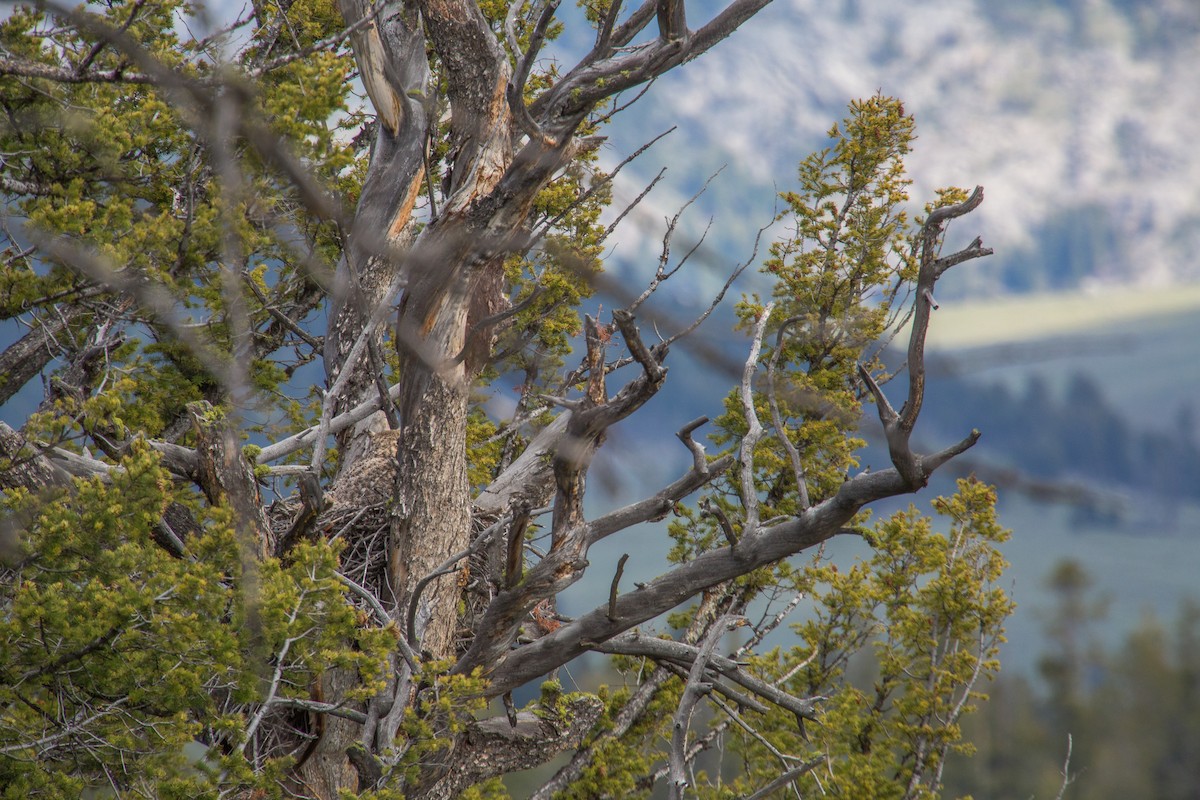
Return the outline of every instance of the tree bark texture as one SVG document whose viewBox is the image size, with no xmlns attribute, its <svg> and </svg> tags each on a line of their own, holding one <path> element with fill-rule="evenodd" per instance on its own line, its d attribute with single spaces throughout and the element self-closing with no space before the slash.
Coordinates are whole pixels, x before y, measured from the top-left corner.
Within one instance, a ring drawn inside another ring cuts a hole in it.
<svg viewBox="0 0 1200 800">
<path fill-rule="evenodd" d="M 376 142 L 342 266 L 326 348 L 326 368 L 331 380 L 343 370 L 354 370 L 336 409 L 342 412 L 367 400 L 376 392 L 368 358 L 349 363 L 347 357 L 359 336 L 380 337 L 382 331 L 369 329 L 372 310 L 401 290 L 393 333 L 400 357 L 398 470 L 383 585 L 367 587 L 385 600 L 409 643 L 427 657 L 456 660 L 462 672 L 481 665 L 495 680 L 524 619 L 537 603 L 553 602 L 554 594 L 580 577 L 594 530 L 584 522 L 581 506 L 587 466 L 607 427 L 631 413 L 657 391 L 665 375 L 664 351 L 652 354 L 640 342 L 631 315 L 621 325 L 622 334 L 646 372 L 610 401 L 603 384 L 604 357 L 594 321 L 589 321 L 589 355 L 594 361 L 585 405 L 565 417 L 565 433 L 534 444 L 535 457 L 520 459 L 478 502 L 478 510 L 503 515 L 517 499 L 543 498 L 556 485 L 552 554 L 524 580 L 506 588 L 478 622 L 473 636 L 460 637 L 458 571 L 432 577 L 452 556 L 471 547 L 472 503 L 467 483 L 466 434 L 470 383 L 491 355 L 490 333 L 479 324 L 507 306 L 502 264 L 509 253 L 528 247 L 526 227 L 536 196 L 579 153 L 578 128 L 596 106 L 615 93 L 648 80 L 702 53 L 765 5 L 765 0 L 737 0 L 696 33 L 687 29 L 683 3 L 645 3 L 618 26 L 615 8 L 590 54 L 529 106 L 524 97 L 525 83 L 556 4 L 547 5 L 524 53 L 507 22 L 507 50 L 472 0 L 417 0 L 382 15 L 352 37 L 355 57 L 377 114 Z M 441 200 L 415 232 L 412 208 L 425 176 L 425 152 L 434 120 L 422 103 L 432 90 L 425 47 L 437 53 L 449 113 L 449 153 L 442 176 L 429 176 L 443 187 Z M 325 730 L 317 750 L 339 764 L 319 762 L 324 786 L 312 785 L 318 796 L 331 798 L 348 761 L 338 762 L 337 753 L 352 745 L 354 732 L 340 721 Z M 705 472 L 694 472 L 638 510 L 631 518 L 648 518 L 712 478 Z M 398 723 L 394 708 L 376 733 L 375 751 L 386 749 Z M 370 13 L 364 0 L 339 0 L 348 24 Z M 359 453 L 350 432 L 340 437 L 345 472 Z M 659 38 L 631 47 L 629 43 L 657 19 Z M 381 234 L 391 246 L 380 250 L 363 244 Z M 549 663 L 527 656 L 540 669 Z M 409 684 L 398 679 L 397 694 Z"/>
<path fill-rule="evenodd" d="M 502 25 L 488 20 L 475 0 L 411 0 L 380 6 L 365 0 L 338 0 L 376 121 L 367 176 L 352 220 L 335 215 L 344 247 L 333 286 L 323 353 L 328 388 L 319 426 L 261 450 L 260 466 L 313 445 L 307 477 L 317 488 L 301 529 L 289 528 L 286 543 L 336 517 L 341 527 L 351 498 L 375 497 L 372 514 L 337 530 L 348 539 L 385 530 L 386 551 L 353 588 L 400 633 L 387 690 L 364 704 L 345 701 L 360 677 L 351 669 L 330 669 L 312 687 L 306 748 L 286 779 L 290 791 L 323 800 L 368 788 L 393 756 L 402 717 L 423 685 L 422 664 L 451 661 L 451 676 L 483 674 L 488 700 L 541 678 L 587 650 L 646 652 L 647 646 L 620 635 L 698 594 L 833 537 L 867 502 L 919 489 L 938 466 L 973 444 L 977 433 L 936 454 L 915 454 L 908 443 L 924 391 L 923 344 L 930 308 L 919 298 L 910 346 L 908 403 L 897 414 L 867 373 L 862 379 L 875 398 L 891 449 L 893 468 L 849 478 L 836 495 L 784 521 L 749 518 L 739 537 L 632 589 L 614 578 L 608 601 L 573 621 L 552 620 L 533 642 L 520 635 L 537 609 L 553 609 L 554 596 L 583 577 L 590 546 L 632 525 L 666 516 L 679 502 L 740 462 L 728 455 L 708 462 L 686 427 L 679 435 L 694 457 L 691 468 L 668 487 L 590 521 L 583 506 L 588 468 L 609 427 L 642 408 L 666 380 L 667 346 L 643 344 L 631 307 L 614 311 L 612 328 L 588 317 L 582 399 L 555 398 L 566 409 L 474 499 L 468 483 L 467 437 L 472 385 L 494 354 L 490 321 L 509 306 L 504 261 L 533 245 L 530 219 L 539 193 L 595 141 L 578 133 L 602 103 L 704 53 L 767 4 L 768 0 L 734 0 L 696 31 L 688 28 L 684 0 L 649 0 L 625 15 L 615 2 L 597 27 L 595 46 L 577 64 L 545 78 L 537 94 L 527 86 L 558 2 L 513 7 Z M 410 797 L 448 798 L 489 777 L 539 764 L 582 740 L 601 712 L 596 698 L 573 698 L 534 714 L 470 722 L 441 759 L 404 787 Z M 237 430 L 208 406 L 189 406 L 195 450 L 153 441 L 169 470 L 200 487 L 211 503 L 234 508 L 240 536 L 249 624 L 254 625 L 255 565 L 273 554 L 284 558 Z M 66 485 L 69 474 L 104 475 L 118 467 L 46 445 L 30 448 L 21 434 L 0 423 L 0 488 Z M 71 332 L 71 318 L 45 319 L 0 358 L 0 401 L 49 361 L 52 341 Z M 940 274 L 958 262 L 989 253 L 978 243 L 944 259 L 936 254 L 943 224 L 979 205 L 979 190 L 967 203 L 933 212 L 923 234 L 918 295 L 929 297 Z M 485 608 L 471 620 L 462 619 L 463 581 L 485 528 L 496 552 L 509 545 Z M 108 35 L 145 77 L 178 94 L 201 118 L 215 107 L 205 85 L 179 76 L 124 43 L 120 32 Z M 237 133 L 317 207 L 320 193 L 263 126 L 243 120 Z M 523 534 L 532 512 L 552 503 L 550 550 L 526 569 Z M 606 345 L 618 333 L 637 374 L 618 388 L 607 386 Z M 95 281 L 156 310 L 155 299 L 139 282 L 75 265 Z M 340 459 L 321 511 L 319 474 L 326 435 L 337 436 Z M 188 519 L 165 514 L 161 533 L 164 548 L 183 558 Z M 66 351 L 85 380 L 89 358 L 115 343 L 99 334 Z M 388 332 L 397 347 L 399 388 L 385 386 L 381 353 Z M 382 434 L 372 409 L 395 400 L 392 431 Z M 215 355 L 204 367 L 218 375 L 228 364 Z M 524 45 L 514 32 L 519 14 L 527 15 Z M 434 140 L 450 149 L 433 156 Z M 743 394 L 753 392 L 748 367 Z"/>
</svg>

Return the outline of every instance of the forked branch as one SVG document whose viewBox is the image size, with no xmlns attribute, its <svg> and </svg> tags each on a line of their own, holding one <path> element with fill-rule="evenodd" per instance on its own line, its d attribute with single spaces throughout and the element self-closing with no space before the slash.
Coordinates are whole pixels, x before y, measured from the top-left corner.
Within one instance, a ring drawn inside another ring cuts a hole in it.
<svg viewBox="0 0 1200 800">
<path fill-rule="evenodd" d="M 973 432 L 957 444 L 930 456 L 922 456 L 912 451 L 910 440 L 923 403 L 926 377 L 925 344 L 932 311 L 938 307 L 934 299 L 934 289 L 937 281 L 950 267 L 972 259 L 992 254 L 992 249 L 983 247 L 981 239 L 977 237 L 967 248 L 945 257 L 939 257 L 938 252 L 946 224 L 978 207 L 983 200 L 983 187 L 977 186 L 967 200 L 961 203 L 936 208 L 930 213 L 917 237 L 916 245 L 919 268 L 907 355 L 908 390 L 906 401 L 898 413 L 890 404 L 880 387 L 865 367 L 859 365 L 859 375 L 875 402 L 888 444 L 891 459 L 896 469 L 911 489 L 923 488 L 934 470 L 948 459 L 972 446 L 979 437 L 978 430 Z"/>
<path fill-rule="evenodd" d="M 684 788 L 688 785 L 686 753 L 687 735 L 694 710 L 703 696 L 713 689 L 705 679 L 708 662 L 721 638 L 731 628 L 741 623 L 739 619 L 724 616 L 712 626 L 701 645 L 697 650 L 695 659 L 690 667 L 683 694 L 672 724 L 671 747 L 669 753 L 669 769 L 668 796 L 674 800 L 682 800 Z"/>
</svg>

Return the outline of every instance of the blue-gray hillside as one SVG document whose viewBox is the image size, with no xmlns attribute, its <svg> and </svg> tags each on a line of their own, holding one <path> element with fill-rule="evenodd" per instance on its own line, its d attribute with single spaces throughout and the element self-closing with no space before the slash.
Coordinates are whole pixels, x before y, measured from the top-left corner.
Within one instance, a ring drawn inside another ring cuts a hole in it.
<svg viewBox="0 0 1200 800">
<path fill-rule="evenodd" d="M 930 382 L 923 413 L 930 429 L 944 437 L 973 426 L 987 432 L 973 456 L 1019 469 L 1026 482 L 1043 481 L 1048 484 L 1074 482 L 1097 488 L 1127 489 L 1165 501 L 1200 500 L 1200 451 L 1194 406 L 1179 416 L 1171 432 L 1138 430 L 1105 395 L 1103 386 L 1092 376 L 1078 371 L 1070 375 L 1063 393 L 1054 393 L 1045 378 L 1034 374 L 1022 388 L 1014 389 L 999 383 L 980 383 L 945 374 Z"/>
</svg>

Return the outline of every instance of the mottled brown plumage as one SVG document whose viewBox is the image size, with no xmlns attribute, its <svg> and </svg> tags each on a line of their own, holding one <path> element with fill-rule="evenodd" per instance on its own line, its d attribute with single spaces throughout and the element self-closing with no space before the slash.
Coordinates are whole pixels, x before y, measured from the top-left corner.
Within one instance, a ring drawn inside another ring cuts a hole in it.
<svg viewBox="0 0 1200 800">
<path fill-rule="evenodd" d="M 396 430 L 382 430 L 370 434 L 369 444 L 365 452 L 340 475 L 325 493 L 332 509 L 358 509 L 383 504 L 391 499 L 395 490 L 396 476 L 398 467 L 397 450 L 400 432 Z"/>
</svg>

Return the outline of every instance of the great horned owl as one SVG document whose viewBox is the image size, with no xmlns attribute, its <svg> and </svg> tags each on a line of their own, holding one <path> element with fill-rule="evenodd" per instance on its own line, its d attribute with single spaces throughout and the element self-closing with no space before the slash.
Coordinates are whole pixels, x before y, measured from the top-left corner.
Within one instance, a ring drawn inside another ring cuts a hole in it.
<svg viewBox="0 0 1200 800">
<path fill-rule="evenodd" d="M 397 451 L 400 431 L 386 429 L 369 433 L 369 442 L 362 454 L 345 470 L 336 479 L 326 492 L 326 497 L 332 508 L 344 509 L 349 508 L 358 509 L 379 505 L 390 501 L 393 497 L 398 466 Z"/>
</svg>

